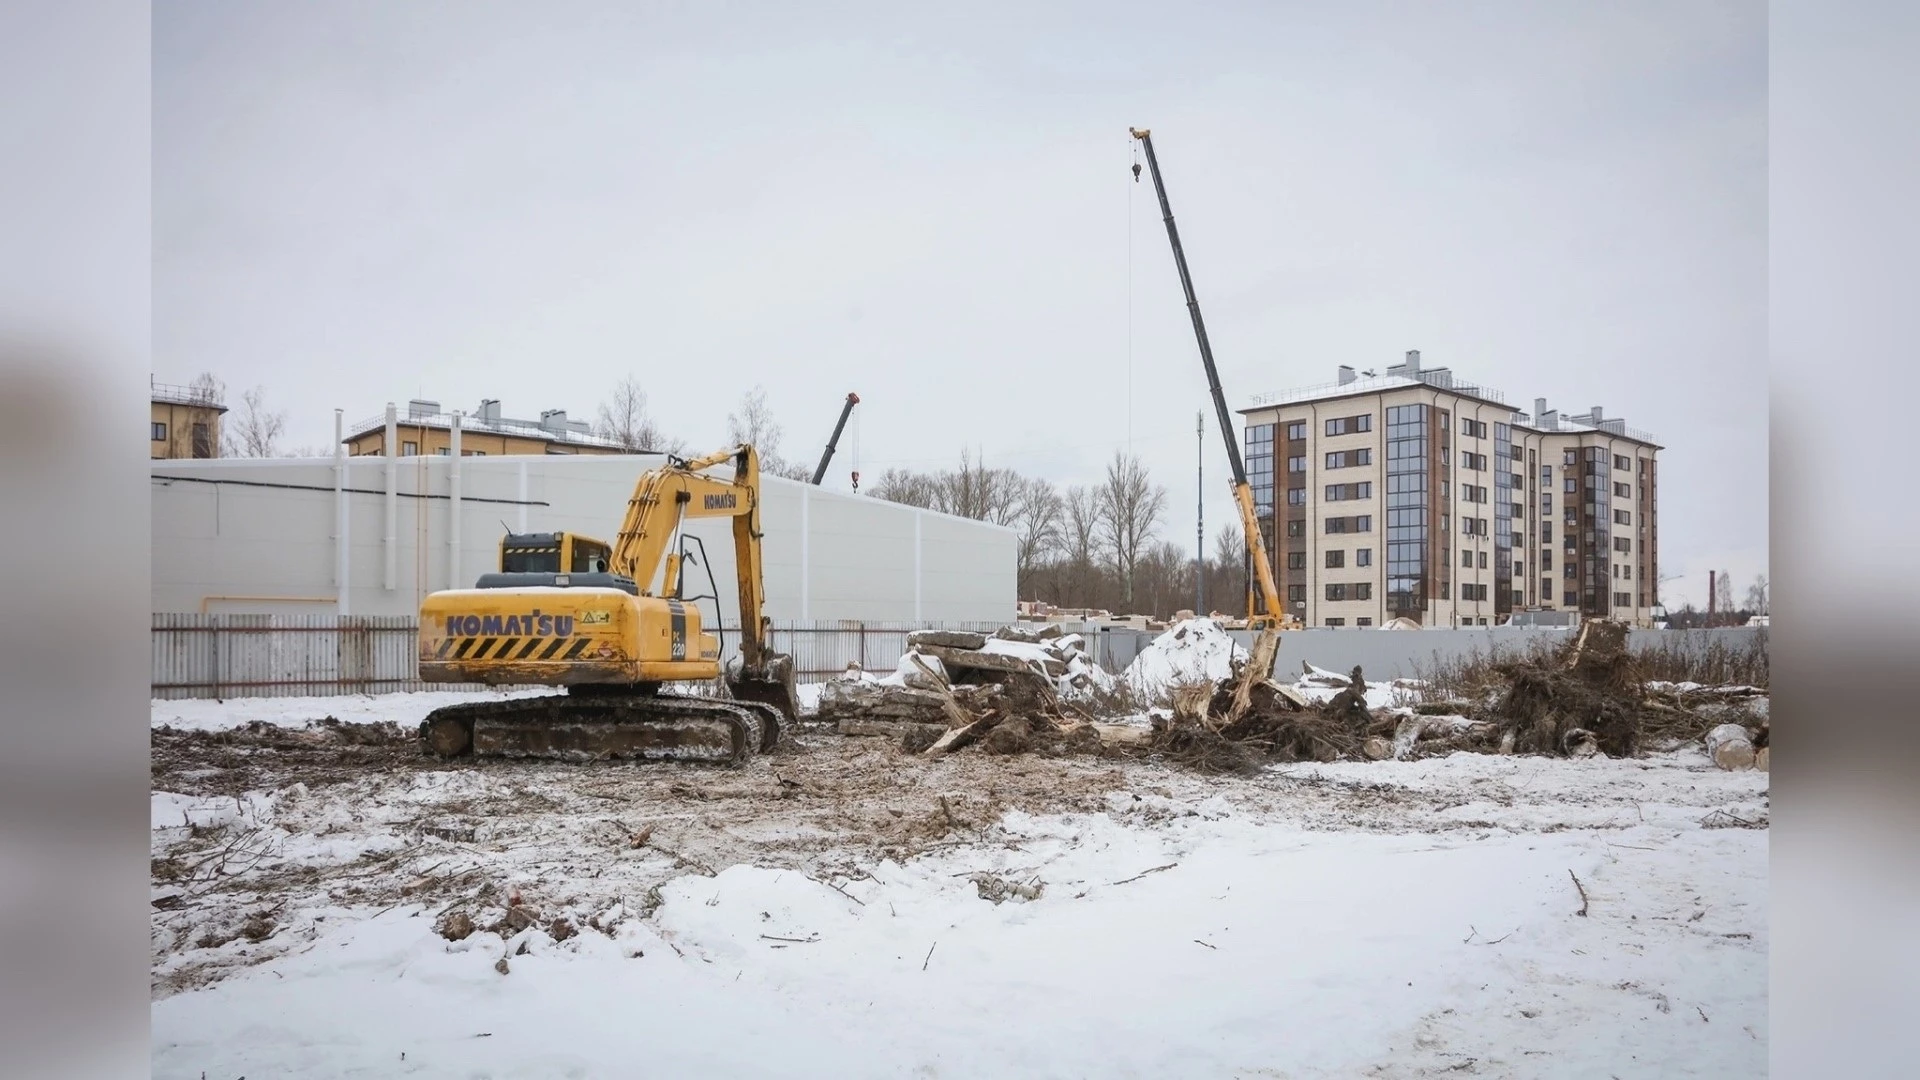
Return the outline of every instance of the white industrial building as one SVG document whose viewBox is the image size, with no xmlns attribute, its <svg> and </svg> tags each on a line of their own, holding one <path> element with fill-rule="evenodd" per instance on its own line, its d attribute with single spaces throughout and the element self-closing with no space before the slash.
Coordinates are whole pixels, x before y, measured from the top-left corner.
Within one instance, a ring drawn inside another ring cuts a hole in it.
<svg viewBox="0 0 1920 1080">
<path fill-rule="evenodd" d="M 157 613 L 413 616 L 426 593 L 451 586 L 469 588 L 478 575 L 495 568 L 503 531 L 572 531 L 612 542 L 639 475 L 662 462 L 658 456 L 438 456 L 391 458 L 162 460 L 152 462 L 152 610 Z M 767 476 L 763 480 L 763 545 L 768 615 L 776 621 L 849 620 L 937 623 L 1011 621 L 1016 611 L 1016 541 L 1008 528 Z M 726 623 L 738 620 L 730 519 L 689 521 L 687 532 L 705 542 Z M 687 596 L 709 592 L 704 570 L 688 568 Z"/>
</svg>

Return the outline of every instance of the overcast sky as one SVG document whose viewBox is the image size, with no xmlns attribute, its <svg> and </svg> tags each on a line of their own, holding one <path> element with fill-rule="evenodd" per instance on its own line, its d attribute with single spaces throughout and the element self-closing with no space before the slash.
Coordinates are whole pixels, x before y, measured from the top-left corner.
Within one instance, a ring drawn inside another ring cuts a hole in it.
<svg viewBox="0 0 1920 1080">
<path fill-rule="evenodd" d="M 1132 446 L 1171 494 L 1163 536 L 1193 546 L 1197 412 L 1206 410 L 1206 532 L 1230 520 L 1225 457 L 1150 181 L 1133 183 L 1131 125 L 1151 127 L 1231 408 L 1262 391 L 1331 381 L 1339 363 L 1378 369 L 1412 349 L 1530 410 L 1536 396 L 1569 413 L 1597 404 L 1662 441 L 1661 544 L 1666 602 L 1704 601 L 1707 569 L 1732 570 L 1738 598 L 1767 561 L 1766 316 L 1766 19 L 1759 3 L 1346 3 L 1018 5 L 529 3 L 197 3 L 156 6 L 154 17 L 154 375 L 180 383 L 207 369 L 289 411 L 289 445 L 329 443 L 335 406 L 355 420 L 417 395 L 469 411 L 485 396 L 516 417 L 558 407 L 586 419 L 618 379 L 637 376 L 664 426 L 701 448 L 720 445 L 743 390 L 764 385 L 793 457 L 815 458 L 849 389 L 863 398 L 828 481 L 956 464 L 961 450 L 1065 484 L 1095 481 L 1112 452 Z"/>
</svg>

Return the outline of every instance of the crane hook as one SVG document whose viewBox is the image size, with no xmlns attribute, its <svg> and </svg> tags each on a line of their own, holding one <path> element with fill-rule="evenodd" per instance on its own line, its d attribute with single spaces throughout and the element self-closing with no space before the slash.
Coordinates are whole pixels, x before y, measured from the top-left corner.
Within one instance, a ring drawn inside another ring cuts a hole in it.
<svg viewBox="0 0 1920 1080">
<path fill-rule="evenodd" d="M 1138 184 L 1142 168 L 1140 163 L 1136 161 L 1131 166 L 1134 179 Z"/>
</svg>

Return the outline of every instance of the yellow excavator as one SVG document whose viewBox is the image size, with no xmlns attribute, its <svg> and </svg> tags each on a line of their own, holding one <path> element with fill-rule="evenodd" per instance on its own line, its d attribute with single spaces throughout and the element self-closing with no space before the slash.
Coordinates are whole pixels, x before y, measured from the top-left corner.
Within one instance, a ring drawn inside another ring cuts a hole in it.
<svg viewBox="0 0 1920 1080">
<path fill-rule="evenodd" d="M 640 477 L 613 545 L 570 533 L 508 534 L 501 543 L 499 571 L 481 575 L 474 588 L 436 591 L 422 601 L 418 640 L 420 677 L 428 682 L 565 687 L 563 694 L 447 706 L 427 715 L 419 730 L 425 752 L 440 757 L 666 760 L 739 764 L 777 744 L 783 725 L 798 719 L 792 660 L 769 649 L 764 612 L 760 466 L 754 447 L 743 445 L 694 460 L 676 458 Z M 729 697 L 661 693 L 666 685 L 712 683 L 723 675 L 721 635 L 704 630 L 698 600 L 720 598 L 708 565 L 708 594 L 685 597 L 686 568 L 707 563 L 703 543 L 682 530 L 687 518 L 732 517 L 741 626 L 738 663 L 724 671 Z M 730 477 L 709 472 L 731 464 Z"/>
</svg>

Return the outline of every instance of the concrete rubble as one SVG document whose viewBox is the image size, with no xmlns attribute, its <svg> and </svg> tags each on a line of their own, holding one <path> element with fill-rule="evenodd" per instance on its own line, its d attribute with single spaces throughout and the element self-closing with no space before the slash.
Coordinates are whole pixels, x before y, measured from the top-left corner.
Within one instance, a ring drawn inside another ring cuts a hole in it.
<svg viewBox="0 0 1920 1080">
<path fill-rule="evenodd" d="M 881 677 L 855 669 L 824 687 L 817 716 L 843 735 L 888 737 L 910 752 L 942 755 L 972 747 L 998 754 L 1078 750 L 1152 754 L 1202 771 L 1250 772 L 1269 762 L 1407 759 L 1462 751 L 1580 758 L 1637 756 L 1642 749 L 1701 744 L 1722 769 L 1768 769 L 1765 689 L 1645 682 L 1620 624 L 1593 619 L 1557 651 L 1486 664 L 1473 693 L 1441 696 L 1411 678 L 1371 687 L 1359 666 L 1344 674 L 1304 663 L 1294 683 L 1271 677 L 1282 635 L 1265 633 L 1247 651 L 1211 619 L 1187 619 L 1166 630 L 1117 678 L 1094 666 L 1081 639 L 1050 624 L 1017 624 L 989 633 L 931 630 L 914 632 L 893 674 Z"/>
</svg>

